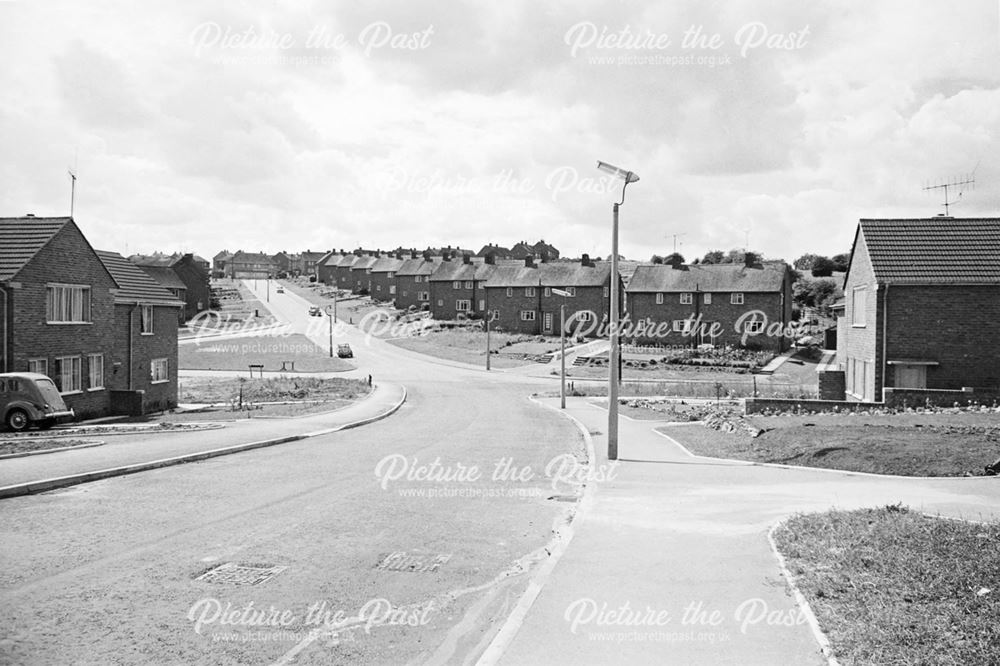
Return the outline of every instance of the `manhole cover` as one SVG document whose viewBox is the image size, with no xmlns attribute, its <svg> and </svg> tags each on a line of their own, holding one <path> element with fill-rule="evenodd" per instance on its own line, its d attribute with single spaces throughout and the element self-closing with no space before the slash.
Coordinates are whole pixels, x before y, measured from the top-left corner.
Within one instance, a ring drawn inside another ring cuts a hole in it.
<svg viewBox="0 0 1000 666">
<path fill-rule="evenodd" d="M 282 566 L 256 565 L 242 565 L 234 563 L 225 563 L 198 576 L 195 580 L 218 584 L 243 585 L 257 585 L 267 581 L 288 567 Z"/>
<path fill-rule="evenodd" d="M 391 571 L 424 572 L 433 572 L 452 558 L 452 553 L 409 553 L 405 551 L 396 551 L 382 557 L 374 568 Z"/>
</svg>

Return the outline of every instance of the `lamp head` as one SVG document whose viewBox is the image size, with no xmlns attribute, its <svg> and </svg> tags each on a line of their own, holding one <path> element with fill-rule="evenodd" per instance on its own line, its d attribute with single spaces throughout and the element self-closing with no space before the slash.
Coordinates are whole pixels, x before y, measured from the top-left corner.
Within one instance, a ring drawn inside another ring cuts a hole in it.
<svg viewBox="0 0 1000 666">
<path fill-rule="evenodd" d="M 620 168 L 598 160 L 598 169 L 612 175 L 625 181 L 626 184 L 636 182 L 639 180 L 639 176 L 633 172 L 624 170 Z"/>
</svg>

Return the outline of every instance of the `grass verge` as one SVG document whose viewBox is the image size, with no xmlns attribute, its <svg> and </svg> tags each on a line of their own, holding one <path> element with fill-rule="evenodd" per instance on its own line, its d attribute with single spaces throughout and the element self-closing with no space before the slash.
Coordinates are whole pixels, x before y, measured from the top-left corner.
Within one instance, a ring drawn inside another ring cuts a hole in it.
<svg viewBox="0 0 1000 666">
<path fill-rule="evenodd" d="M 43 438 L 21 439 L 10 439 L 0 440 L 0 455 L 7 455 L 21 453 L 33 452 L 92 444 L 96 442 L 93 440 L 65 438 L 41 439 Z"/>
<path fill-rule="evenodd" d="M 292 362 L 296 372 L 337 372 L 355 369 L 352 364 L 344 360 L 329 356 L 329 350 L 318 346 L 303 335 L 294 334 L 285 336 L 256 336 L 214 341 L 210 339 L 178 345 L 178 361 L 180 369 L 211 370 L 235 370 L 249 372 L 248 364 L 262 364 L 265 371 L 281 371 L 284 363 L 286 371 L 291 371 Z"/>
<path fill-rule="evenodd" d="M 841 664 L 949 664 L 969 666 L 988 666 L 1000 662 L 1000 527 L 927 517 L 895 505 L 882 508 L 847 512 L 839 511 L 794 517 L 774 532 L 776 543 L 831 643 L 835 656 Z"/>
</svg>

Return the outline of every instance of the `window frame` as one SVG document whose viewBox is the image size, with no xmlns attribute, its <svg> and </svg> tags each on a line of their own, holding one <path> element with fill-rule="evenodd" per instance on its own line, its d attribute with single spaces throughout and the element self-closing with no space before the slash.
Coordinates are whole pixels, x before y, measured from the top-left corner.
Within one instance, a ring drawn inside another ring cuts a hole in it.
<svg viewBox="0 0 1000 666">
<path fill-rule="evenodd" d="M 158 384 L 165 383 L 170 381 L 169 374 L 169 360 L 166 356 L 161 358 L 151 359 L 150 364 L 150 384 Z M 163 368 L 163 379 L 157 379 L 158 374 L 157 369 L 161 364 Z"/>
<path fill-rule="evenodd" d="M 92 353 L 87 355 L 88 361 L 88 391 L 95 391 L 106 389 L 104 379 L 105 375 L 104 370 L 104 353 Z M 99 365 L 100 371 L 98 375 L 98 380 L 95 384 L 95 365 Z"/>
<path fill-rule="evenodd" d="M 854 328 L 865 328 L 867 324 L 867 298 L 868 290 L 865 284 L 860 286 L 856 286 L 852 289 L 851 308 L 851 326 Z M 860 302 L 861 308 L 858 307 L 858 298 L 859 292 L 862 296 Z"/>
<path fill-rule="evenodd" d="M 154 335 L 154 309 L 152 305 L 140 305 L 140 335 Z"/>
<path fill-rule="evenodd" d="M 46 283 L 46 302 L 45 323 L 51 325 L 92 324 L 92 290 L 91 285 L 60 283 Z M 75 303 L 73 294 L 78 293 L 82 294 L 79 303 Z M 55 312 L 58 310 L 68 310 L 68 319 L 58 318 L 63 316 L 65 312 Z M 80 316 L 79 320 L 74 318 L 77 308 L 79 304 Z M 65 294 L 69 293 L 69 297 L 63 296 L 57 298 L 56 294 Z"/>
<path fill-rule="evenodd" d="M 455 303 L 455 308 L 457 312 L 472 312 L 472 303 L 470 299 L 457 299 Z"/>
<path fill-rule="evenodd" d="M 664 302 L 664 294 L 661 292 L 659 292 L 655 294 L 655 304 L 658 305 L 662 305 Z"/>
<path fill-rule="evenodd" d="M 38 357 L 27 359 L 28 363 L 28 372 L 42 374 L 48 376 L 48 358 Z M 37 364 L 41 364 L 43 366 L 42 370 L 37 369 Z M 36 366 L 33 370 L 33 363 Z"/>
<path fill-rule="evenodd" d="M 732 292 L 730 295 L 730 305 L 745 305 L 745 299 L 744 292 Z"/>
<path fill-rule="evenodd" d="M 536 310 L 520 310 L 520 321 L 536 321 Z"/>
<path fill-rule="evenodd" d="M 80 355 L 60 356 L 55 358 L 58 373 L 58 380 L 57 387 L 61 395 L 79 394 L 83 392 L 82 381 L 82 359 Z M 75 383 L 75 388 L 66 389 L 64 379 L 67 375 L 65 369 L 65 365 L 68 360 L 70 363 L 70 375 L 71 383 Z M 71 381 L 75 379 L 75 382 Z"/>
</svg>

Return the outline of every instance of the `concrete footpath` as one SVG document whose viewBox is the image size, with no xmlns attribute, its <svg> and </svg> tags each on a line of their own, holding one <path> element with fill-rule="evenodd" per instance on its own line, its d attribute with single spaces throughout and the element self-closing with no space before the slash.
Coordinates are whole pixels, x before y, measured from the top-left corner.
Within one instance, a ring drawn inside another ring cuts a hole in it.
<svg viewBox="0 0 1000 666">
<path fill-rule="evenodd" d="M 611 474 L 606 455 L 607 411 L 579 397 L 567 402 L 567 412 L 591 432 L 596 453 L 595 474 L 582 500 L 571 541 L 550 574 L 536 574 L 537 598 L 523 598 L 479 664 L 717 664 L 806 665 L 827 663 L 815 633 L 789 590 L 768 535 L 773 526 L 794 513 L 879 506 L 899 502 L 928 513 L 983 520 L 1000 518 L 1000 488 L 995 479 L 906 479 L 804 469 L 780 468 L 694 457 L 675 442 L 653 430 L 665 423 L 620 418 L 619 465 Z M 558 408 L 558 400 L 541 401 Z"/>
<path fill-rule="evenodd" d="M 404 403 L 406 395 L 405 387 L 397 384 L 379 383 L 367 398 L 337 411 L 287 419 L 265 418 L 251 418 L 228 422 L 220 429 L 185 432 L 169 432 L 150 434 L 97 434 L 86 437 L 105 441 L 101 446 L 12 459 L 0 460 L 0 498 L 30 494 L 105 478 L 169 466 L 312 437 L 366 424 L 392 414 Z"/>
</svg>

